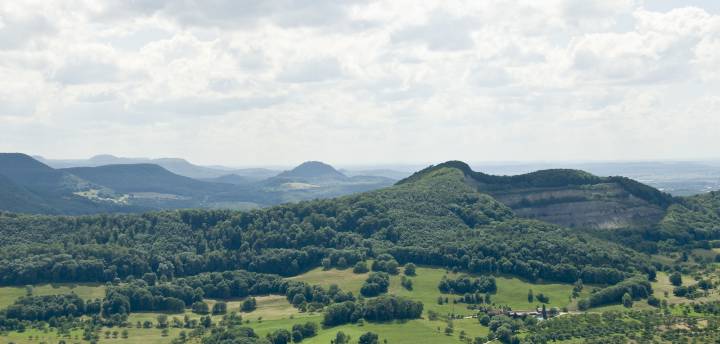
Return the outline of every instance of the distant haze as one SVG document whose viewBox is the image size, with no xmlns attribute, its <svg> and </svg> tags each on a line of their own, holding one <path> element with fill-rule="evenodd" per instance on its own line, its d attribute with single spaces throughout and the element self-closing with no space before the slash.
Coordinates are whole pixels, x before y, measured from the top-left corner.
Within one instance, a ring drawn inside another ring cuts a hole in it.
<svg viewBox="0 0 720 344">
<path fill-rule="evenodd" d="M 86 158 L 100 153 L 131 157 L 182 157 L 201 165 L 292 167 L 308 160 L 320 160 L 338 166 L 423 165 L 454 159 L 472 162 L 497 161 L 696 160 L 720 158 L 720 4 L 714 0 L 677 0 L 419 1 L 403 0 L 369 1 L 198 1 L 1 1 L 0 5 L 0 152 L 19 152 L 51 158 Z"/>
</svg>

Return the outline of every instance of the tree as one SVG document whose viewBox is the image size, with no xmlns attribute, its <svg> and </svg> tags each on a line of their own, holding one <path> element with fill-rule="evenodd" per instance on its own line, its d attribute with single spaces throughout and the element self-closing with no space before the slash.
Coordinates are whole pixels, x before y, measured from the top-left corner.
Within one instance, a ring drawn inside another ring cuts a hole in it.
<svg viewBox="0 0 720 344">
<path fill-rule="evenodd" d="M 227 306 L 226 302 L 222 301 L 217 301 L 213 306 L 212 310 L 212 314 L 216 315 L 225 314 L 227 313 Z"/>
<path fill-rule="evenodd" d="M 154 273 L 151 272 L 143 274 L 142 278 L 148 285 L 153 286 L 157 283 L 157 275 Z"/>
<path fill-rule="evenodd" d="M 412 290 L 413 288 L 413 284 L 412 279 L 408 278 L 405 276 L 401 276 L 401 284 L 404 288 L 408 290 Z"/>
<path fill-rule="evenodd" d="M 362 261 L 360 261 L 356 263 L 353 268 L 353 272 L 357 274 L 367 273 L 369 270 L 369 269 L 366 262 Z"/>
<path fill-rule="evenodd" d="M 579 299 L 577 305 L 579 310 L 581 311 L 585 311 L 589 309 L 590 308 L 590 304 L 589 300 L 585 299 Z"/>
<path fill-rule="evenodd" d="M 337 262 L 337 267 L 340 269 L 346 269 L 348 264 L 346 259 L 344 258 L 346 257 L 340 257 Z"/>
<path fill-rule="evenodd" d="M 534 299 L 534 297 L 532 289 L 529 289 L 527 297 L 528 303 L 533 303 Z"/>
<path fill-rule="evenodd" d="M 669 276 L 669 280 L 673 286 L 681 286 L 683 282 L 682 279 L 682 275 L 678 272 L 674 272 Z"/>
<path fill-rule="evenodd" d="M 512 342 L 513 336 L 513 332 L 511 328 L 506 324 L 505 324 L 501 326 L 495 331 L 495 336 L 497 337 L 500 342 L 508 344 Z"/>
<path fill-rule="evenodd" d="M 362 287 L 360 291 L 363 296 L 369 297 L 373 297 L 386 292 L 390 283 L 389 275 L 384 272 L 372 272 L 368 277 Z"/>
<path fill-rule="evenodd" d="M 308 322 L 298 327 L 299 331 L 302 333 L 304 338 L 308 338 L 317 335 L 318 327 L 318 325 L 314 322 Z"/>
<path fill-rule="evenodd" d="M 538 293 L 536 297 L 538 301 L 544 304 L 548 303 L 550 302 L 550 298 L 542 293 Z"/>
<path fill-rule="evenodd" d="M 251 312 L 255 310 L 257 306 L 257 302 L 255 298 L 251 297 L 244 300 L 241 307 L 241 311 L 246 312 Z"/>
<path fill-rule="evenodd" d="M 157 319 L 157 328 L 166 328 L 168 325 L 168 319 L 167 315 L 163 314 L 159 314 L 156 319 Z"/>
<path fill-rule="evenodd" d="M 334 344 L 349 344 L 351 339 L 351 337 L 343 332 L 342 331 L 338 331 L 335 337 Z"/>
<path fill-rule="evenodd" d="M 321 262 L 321 266 L 322 265 L 324 270 L 330 270 L 332 266 L 331 261 L 329 258 L 323 258 Z"/>
<path fill-rule="evenodd" d="M 650 267 L 647 273 L 649 282 L 650 281 L 656 281 L 657 273 L 656 269 L 654 267 Z"/>
<path fill-rule="evenodd" d="M 411 263 L 407 263 L 405 266 L 404 270 L 404 274 L 408 276 L 415 276 L 416 274 L 416 268 L 415 264 Z"/>
<path fill-rule="evenodd" d="M 201 301 L 197 301 L 192 304 L 191 309 L 193 313 L 200 314 L 205 314 L 209 313 L 209 307 L 207 303 Z"/>
<path fill-rule="evenodd" d="M 298 343 L 302 341 L 304 339 L 302 334 L 303 333 L 297 330 L 293 330 L 295 331 L 292 331 L 292 340 L 294 343 Z"/>
<path fill-rule="evenodd" d="M 291 333 L 288 331 L 284 329 L 279 329 L 267 334 L 267 339 L 273 344 L 286 344 L 290 342 L 291 338 Z"/>
<path fill-rule="evenodd" d="M 653 295 L 650 295 L 647 300 L 648 304 L 651 306 L 655 307 L 659 307 L 661 302 L 660 301 L 658 298 Z"/>
<path fill-rule="evenodd" d="M 358 344 L 377 344 L 379 343 L 379 339 L 378 335 L 372 332 L 366 332 L 366 333 L 360 336 L 358 342 Z"/>
<path fill-rule="evenodd" d="M 573 289 L 573 293 L 572 291 L 573 298 L 575 298 L 579 296 L 584 287 L 582 279 L 578 279 L 574 284 Z"/>
<path fill-rule="evenodd" d="M 633 304 L 633 300 L 631 295 L 629 293 L 625 293 L 622 297 L 622 302 L 623 306 L 627 308 L 631 308 Z"/>
<path fill-rule="evenodd" d="M 212 320 L 211 316 L 207 315 L 209 316 L 204 316 L 200 318 L 200 323 L 206 328 L 210 328 L 212 325 Z"/>
<path fill-rule="evenodd" d="M 307 301 L 304 294 L 300 293 L 297 293 L 293 298 L 291 304 L 292 302 L 293 306 L 298 307 Z"/>
<path fill-rule="evenodd" d="M 711 281 L 707 279 L 701 279 L 697 284 L 698 287 L 706 291 L 712 288 L 712 286 L 713 286 Z"/>
<path fill-rule="evenodd" d="M 481 325 L 486 326 L 490 323 L 491 318 L 486 314 L 485 314 L 480 317 L 479 316 L 479 321 Z"/>
<path fill-rule="evenodd" d="M 165 307 L 164 307 L 167 312 L 174 313 L 180 313 L 184 312 L 185 308 L 185 302 L 182 300 L 172 297 L 167 297 L 165 300 Z"/>
</svg>

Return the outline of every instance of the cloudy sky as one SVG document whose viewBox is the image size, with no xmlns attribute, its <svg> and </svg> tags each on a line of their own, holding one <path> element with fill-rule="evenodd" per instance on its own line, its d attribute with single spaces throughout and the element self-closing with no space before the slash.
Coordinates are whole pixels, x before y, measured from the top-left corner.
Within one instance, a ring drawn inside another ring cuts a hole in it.
<svg viewBox="0 0 720 344">
<path fill-rule="evenodd" d="M 81 158 L 104 152 L 121 156 L 182 157 L 203 164 L 247 165 L 290 164 L 312 159 L 344 164 L 437 162 L 456 158 L 468 161 L 689 159 L 720 158 L 720 2 L 715 0 L 583 0 L 469 1 L 187 0 L 47 1 L 9 0 L 0 2 L 0 151 L 18 151 L 54 158 Z"/>
</svg>

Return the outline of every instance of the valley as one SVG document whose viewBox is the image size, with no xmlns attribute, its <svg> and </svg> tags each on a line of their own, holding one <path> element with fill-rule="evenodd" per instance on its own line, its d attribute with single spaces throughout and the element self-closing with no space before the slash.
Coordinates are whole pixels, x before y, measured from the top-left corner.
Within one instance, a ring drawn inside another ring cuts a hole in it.
<svg viewBox="0 0 720 344">
<path fill-rule="evenodd" d="M 25 154 L 0 153 L 0 210 L 29 213 L 77 215 L 81 214 L 142 212 L 151 210 L 196 208 L 250 209 L 319 198 L 328 198 L 390 186 L 396 180 L 378 176 L 346 176 L 329 165 L 319 162 L 306 162 L 291 170 L 283 171 L 256 168 L 236 170 L 197 166 L 180 159 L 132 159 L 101 156 L 86 160 L 56 161 L 43 159 L 37 160 Z M 44 161 L 63 168 L 53 168 L 40 161 Z"/>
</svg>

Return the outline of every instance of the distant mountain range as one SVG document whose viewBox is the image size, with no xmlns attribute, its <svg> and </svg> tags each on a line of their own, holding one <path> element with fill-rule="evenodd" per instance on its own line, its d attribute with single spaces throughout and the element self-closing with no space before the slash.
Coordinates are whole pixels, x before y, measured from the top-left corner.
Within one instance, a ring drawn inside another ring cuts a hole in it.
<svg viewBox="0 0 720 344">
<path fill-rule="evenodd" d="M 216 178 L 228 175 L 238 175 L 253 181 L 265 179 L 277 175 L 280 171 L 262 168 L 233 169 L 228 167 L 216 166 L 209 167 L 196 165 L 191 163 L 186 160 L 178 158 L 161 158 L 157 159 L 143 158 L 132 158 L 118 157 L 111 155 L 97 155 L 87 159 L 46 159 L 40 156 L 34 156 L 34 158 L 54 168 L 93 167 L 108 165 L 135 164 L 152 164 L 160 166 L 173 173 L 184 176 L 197 179 L 207 179 Z"/>
<path fill-rule="evenodd" d="M 18 153 L 1 153 L 0 158 L 0 210 L 31 213 L 66 214 L 79 214 L 103 212 L 134 212 L 159 209 L 194 208 L 224 208 L 245 209 L 320 198 L 329 198 L 391 186 L 398 180 L 407 177 L 410 173 L 387 168 L 339 170 L 320 161 L 309 161 L 286 171 L 261 168 L 236 169 L 220 166 L 199 166 L 177 158 L 152 159 L 140 158 L 121 158 L 109 155 L 101 155 L 82 160 L 50 160 Z M 611 227 L 624 223 L 636 223 L 644 218 L 652 220 L 659 216 L 662 205 L 647 202 L 626 190 L 622 180 L 593 179 L 589 184 L 559 191 L 546 188 L 507 189 L 499 186 L 524 178 L 517 175 L 536 166 L 529 164 L 485 165 L 482 170 L 500 175 L 516 175 L 506 180 L 499 176 L 483 177 L 474 172 L 467 174 L 493 183 L 479 183 L 488 189 L 480 189 L 513 207 L 517 213 L 571 226 L 578 220 L 571 215 L 579 211 L 596 217 L 581 219 L 586 224 Z M 696 194 L 720 188 L 720 165 L 689 163 L 642 162 L 638 163 L 603 163 L 569 164 L 574 167 L 581 166 L 601 177 L 622 174 L 674 195 Z M 621 202 L 607 195 L 628 195 L 627 202 Z M 612 220 L 599 223 L 611 213 L 615 214 Z M 560 203 L 574 203 L 572 210 Z M 593 202 L 568 202 L 581 199 Z M 571 171 L 568 176 L 581 176 Z M 535 172 L 522 176 L 537 176 Z M 551 163 L 541 167 L 554 167 Z"/>
<path fill-rule="evenodd" d="M 65 214 L 76 214 L 111 211 L 136 211 L 141 209 L 128 205 L 123 206 L 113 202 L 96 202 L 81 195 L 94 189 L 96 193 L 104 194 L 109 191 L 102 186 L 94 184 L 72 174 L 59 170 L 54 169 L 24 154 L 0 153 L 0 196 L 0 210 L 34 213 Z"/>
<path fill-rule="evenodd" d="M 128 159 L 104 155 L 85 160 L 43 160 L 62 168 L 54 168 L 25 154 L 15 153 L 1 153 L 0 158 L 0 210 L 31 213 L 64 214 L 79 214 L 103 212 L 134 212 L 158 209 L 193 208 L 250 208 L 311 199 L 334 197 L 356 192 L 372 190 L 392 185 L 396 180 L 383 177 L 346 176 L 329 165 L 319 162 L 306 162 L 291 170 L 282 172 L 265 169 L 247 169 L 229 170 L 193 165 L 181 159 Z M 198 176 L 191 179 L 187 174 Z M 170 170 L 182 171 L 185 175 Z M 80 167 L 72 165 L 90 165 Z"/>
</svg>

